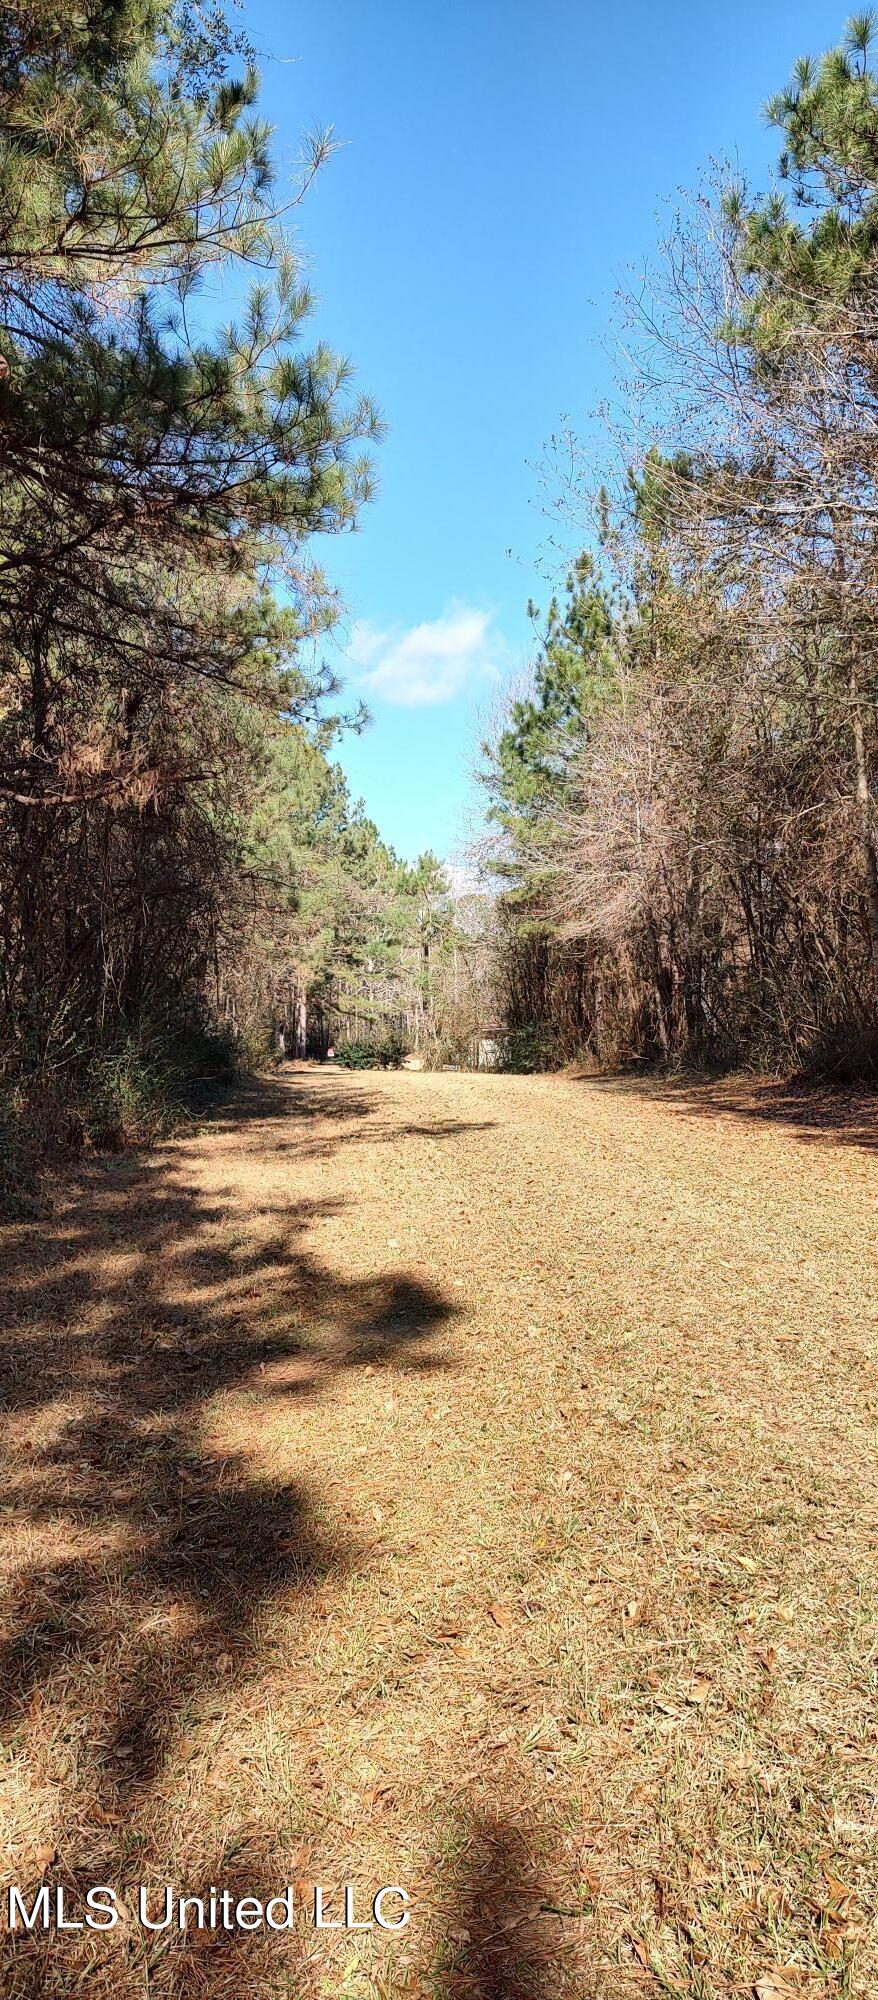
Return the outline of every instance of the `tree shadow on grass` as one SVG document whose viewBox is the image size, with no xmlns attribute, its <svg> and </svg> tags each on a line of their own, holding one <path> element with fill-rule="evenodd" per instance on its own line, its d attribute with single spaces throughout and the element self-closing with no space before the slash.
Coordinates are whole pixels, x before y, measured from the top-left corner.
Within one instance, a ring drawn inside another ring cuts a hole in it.
<svg viewBox="0 0 878 2000">
<path fill-rule="evenodd" d="M 455 1829 L 455 1860 L 447 1883 L 437 1868 L 444 1931 L 431 1975 L 433 2000 L 575 2000 L 632 2000 L 644 1991 L 644 1968 L 632 1951 L 630 1962 L 615 1962 L 596 1938 L 589 1909 L 592 1893 L 581 1884 L 575 1828 L 560 1836 L 558 1825 L 547 1825 L 540 1804 L 514 1786 L 495 1790 L 489 1784 L 480 1806 L 470 1808 Z"/>
<path fill-rule="evenodd" d="M 446 1963 L 437 1981 L 437 1992 L 456 2000 L 549 2000 L 556 1990 L 559 1921 L 550 1907 L 552 1900 L 526 1834 L 515 1820 L 499 1810 L 474 1813 L 462 1831 L 451 1900 L 447 1907 L 447 1942 L 442 1953 Z"/>
<path fill-rule="evenodd" d="M 870 1151 L 878 1150 L 878 1093 L 849 1086 L 828 1087 L 747 1076 L 714 1078 L 596 1077 L 581 1078 L 591 1086 L 619 1095 L 641 1097 L 686 1116 L 715 1122 L 727 1119 L 786 1127 L 807 1143 L 853 1146 Z"/>
<path fill-rule="evenodd" d="M 304 1160 L 329 1157 L 341 1147 L 360 1143 L 368 1145 L 397 1142 L 404 1137 L 421 1137 L 430 1140 L 471 1138 L 496 1128 L 497 1121 L 438 1117 L 404 1120 L 382 1117 L 383 1101 L 379 1091 L 363 1082 L 361 1072 L 355 1080 L 345 1072 L 325 1074 L 305 1069 L 293 1069 L 275 1086 L 287 1107 L 292 1121 L 329 1120 L 340 1129 L 309 1141 L 296 1131 L 278 1145 L 277 1150 L 287 1151 Z"/>
<path fill-rule="evenodd" d="M 208 1114 L 211 1130 L 234 1132 L 247 1145 L 246 1124 L 252 1119 L 259 1122 L 259 1138 L 251 1142 L 266 1157 L 288 1154 L 299 1163 L 330 1159 L 341 1149 L 354 1145 L 393 1144 L 404 1138 L 466 1139 L 496 1128 L 497 1121 L 441 1118 L 403 1121 L 382 1116 L 383 1103 L 380 1093 L 363 1081 L 362 1072 L 354 1077 L 344 1071 L 326 1073 L 319 1069 L 304 1067 L 285 1070 L 274 1079 L 250 1078 L 238 1088 L 227 1104 Z M 308 1137 L 310 1125 L 328 1122 L 337 1129 Z M 284 1133 L 263 1131 L 262 1120 L 283 1121 Z"/>
<path fill-rule="evenodd" d="M 261 1674 L 276 1608 L 289 1616 L 368 1559 L 368 1548 L 349 1523 L 330 1517 L 309 1492 L 307 1466 L 294 1480 L 274 1479 L 247 1449 L 215 1450 L 201 1435 L 213 1401 L 227 1393 L 252 1394 L 255 1447 L 263 1414 L 282 1396 L 294 1409 L 329 1390 L 338 1373 L 365 1365 L 430 1370 L 445 1365 L 432 1341 L 455 1310 L 442 1291 L 403 1272 L 351 1279 L 325 1266 L 310 1247 L 307 1232 L 336 1205 L 319 1201 L 249 1207 L 242 1184 L 205 1189 L 191 1177 L 184 1145 L 89 1167 L 63 1213 L 5 1230 L 0 1395 L 4 1434 L 3 1511 L 16 1538 L 0 1632 L 0 1719 L 14 1794 L 13 1869 L 9 1878 L 35 1891 L 47 1828 L 27 1821 L 28 1794 L 51 1796 L 53 1837 L 67 1870 L 89 1865 L 83 1885 L 118 1880 L 120 1847 L 212 1689 L 227 1700 Z M 11 1994 L 101 1990 L 73 1940 L 0 1936 L 0 1986 Z M 255 1091 L 236 1118 L 227 1111 L 212 1124 L 211 1164 L 222 1176 L 225 1147 L 238 1158 L 246 1128 L 257 1149 L 276 1110 L 273 1094 Z M 191 1992 L 230 1990 L 200 1983 Z M 205 1968 L 227 1962 L 208 1953 Z"/>
<path fill-rule="evenodd" d="M 238 1138 L 246 1138 L 245 1126 L 252 1120 L 261 1126 L 268 1120 L 314 1120 L 327 1117 L 344 1124 L 354 1124 L 371 1116 L 379 1106 L 375 1091 L 358 1079 L 358 1087 L 351 1087 L 351 1079 L 343 1073 L 327 1074 L 320 1069 L 287 1067 L 270 1076 L 248 1075 L 238 1082 L 221 1104 L 208 1111 L 207 1118 L 211 1129 L 234 1132 Z"/>
</svg>

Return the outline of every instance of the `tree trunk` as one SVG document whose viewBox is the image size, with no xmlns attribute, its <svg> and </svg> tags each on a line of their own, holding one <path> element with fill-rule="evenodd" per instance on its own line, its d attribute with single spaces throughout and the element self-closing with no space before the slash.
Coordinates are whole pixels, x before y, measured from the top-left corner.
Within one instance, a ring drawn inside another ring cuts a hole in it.
<svg viewBox="0 0 878 2000">
<path fill-rule="evenodd" d="M 294 1053 L 297 1058 L 304 1058 L 307 1051 L 307 999 L 305 989 L 300 987 L 296 993 L 294 1008 Z"/>
<path fill-rule="evenodd" d="M 866 893 L 866 900 L 875 1003 L 878 1009 L 878 856 L 862 714 L 861 695 L 857 667 L 853 662 L 850 674 L 850 694 L 855 763 L 855 782 Z"/>
<path fill-rule="evenodd" d="M 667 1066 L 670 1062 L 671 1042 L 668 1011 L 666 1003 L 666 972 L 662 960 L 657 927 L 654 917 L 650 917 L 648 924 L 648 934 L 650 947 L 653 994 L 653 1009 L 655 1026 L 662 1060 Z"/>
</svg>

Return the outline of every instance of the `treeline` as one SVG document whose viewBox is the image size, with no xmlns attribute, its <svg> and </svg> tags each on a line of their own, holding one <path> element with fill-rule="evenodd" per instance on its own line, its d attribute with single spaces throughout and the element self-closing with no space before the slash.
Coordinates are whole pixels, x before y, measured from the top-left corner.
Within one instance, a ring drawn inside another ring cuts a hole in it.
<svg viewBox="0 0 878 2000">
<path fill-rule="evenodd" d="M 803 63 L 771 112 L 783 135 L 782 193 L 762 202 L 727 187 L 672 232 L 661 283 L 640 294 L 625 346 L 640 367 L 631 402 L 653 412 L 644 442 L 625 441 L 615 490 L 598 492 L 592 545 L 542 625 L 531 687 L 511 703 L 484 760 L 502 897 L 454 899 L 434 857 L 404 867 L 350 796 L 331 752 L 346 717 L 322 648 L 339 606 L 312 553 L 315 536 L 346 531 L 371 491 L 368 451 L 381 425 L 343 360 L 306 338 L 311 301 L 289 240 L 288 218 L 329 149 L 313 139 L 297 190 L 278 189 L 250 51 L 219 14 L 175 0 L 98 0 L 77 9 L 29 0 L 0 17 L 0 1181 L 15 1182 L 29 1154 L 156 1127 L 180 1097 L 241 1057 L 395 1037 L 433 1061 L 472 1061 L 506 1020 L 502 1059 L 532 1067 L 586 1052 L 600 1062 L 719 1063 L 863 1073 L 878 1062 L 878 832 L 875 825 L 878 376 L 878 81 L 867 17 L 819 64 Z M 209 305 L 222 289 L 226 324 Z"/>
<path fill-rule="evenodd" d="M 511 705 L 485 757 L 502 892 L 507 1023 L 534 1063 L 585 1052 L 601 1063 L 732 1064 L 853 1076 L 878 1070 L 878 835 L 875 806 L 878 582 L 878 89 L 871 16 L 850 22 L 842 45 L 817 62 L 803 61 L 769 113 L 783 136 L 779 192 L 757 202 L 739 185 L 701 196 L 673 227 L 660 275 L 630 311 L 626 347 L 635 367 L 631 406 L 653 411 L 640 458 L 622 457 L 619 489 L 596 493 L 595 559 L 584 557 L 547 616 L 530 689 Z"/>
<path fill-rule="evenodd" d="M 364 964 L 399 984 L 419 934 L 423 880 L 399 864 L 350 798 L 329 753 L 338 727 L 337 686 L 319 650 L 338 607 L 309 551 L 312 536 L 348 529 L 371 488 L 366 449 L 381 428 L 372 403 L 352 391 L 348 364 L 305 336 L 311 301 L 289 241 L 286 220 L 328 151 L 325 139 L 311 140 L 298 189 L 278 190 L 250 52 L 217 11 L 159 0 L 90 0 L 83 7 L 22 0 L 0 18 L 0 1178 L 16 1179 L 24 1153 L 154 1125 L 185 1088 L 230 1063 L 242 1043 L 258 1053 L 286 1028 L 307 1034 L 302 995 L 314 987 L 331 1012 L 331 985 Z M 207 307 L 205 280 L 228 301 L 224 327 Z"/>
</svg>

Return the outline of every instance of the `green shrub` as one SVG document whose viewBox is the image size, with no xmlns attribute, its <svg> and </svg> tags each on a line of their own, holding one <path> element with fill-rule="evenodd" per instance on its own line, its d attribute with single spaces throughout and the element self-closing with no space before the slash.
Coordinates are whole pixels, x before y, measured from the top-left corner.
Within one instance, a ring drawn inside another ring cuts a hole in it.
<svg viewBox="0 0 878 2000">
<path fill-rule="evenodd" d="M 168 1052 L 160 1047 L 150 1047 L 138 1039 L 97 1054 L 89 1065 L 75 1100 L 84 1140 L 95 1147 L 116 1150 L 132 1140 L 152 1140 L 167 1133 L 175 1123 L 176 1093 Z"/>
<path fill-rule="evenodd" d="M 533 1024 L 509 1031 L 502 1037 L 497 1068 L 506 1072 L 530 1074 L 549 1071 L 560 1066 L 561 1056 L 552 1030 Z"/>
<path fill-rule="evenodd" d="M 375 1066 L 375 1058 L 373 1046 L 361 1040 L 354 1040 L 336 1047 L 334 1059 L 341 1066 L 348 1069 L 362 1069 Z"/>
<path fill-rule="evenodd" d="M 406 1044 L 398 1034 L 389 1032 L 370 1040 L 352 1040 L 336 1048 L 335 1059 L 342 1066 L 350 1069 L 399 1068 L 407 1052 Z"/>
<path fill-rule="evenodd" d="M 237 1067 L 255 1073 L 279 1070 L 283 1060 L 273 1028 L 264 1022 L 248 1026 L 239 1032 L 236 1045 L 237 1055 Z"/>
<path fill-rule="evenodd" d="M 38 1190 L 41 1171 L 53 1163 L 78 1156 L 87 1147 L 115 1150 L 131 1144 L 150 1143 L 171 1133 L 232 1082 L 240 1064 L 234 1038 L 208 1023 L 161 1018 L 128 1031 L 118 1030 L 112 1040 L 62 1067 L 18 1065 L 17 1073 L 0 1074 L 0 1210 L 8 1214 L 29 1210 Z"/>
<path fill-rule="evenodd" d="M 176 1025 L 166 1022 L 145 1024 L 107 1049 L 98 1050 L 88 1065 L 73 1101 L 86 1140 L 98 1147 L 114 1148 L 130 1143 L 149 1142 L 172 1131 L 185 1116 L 210 1100 L 219 1088 L 233 1080 L 238 1065 L 232 1037 L 203 1023 Z"/>
</svg>

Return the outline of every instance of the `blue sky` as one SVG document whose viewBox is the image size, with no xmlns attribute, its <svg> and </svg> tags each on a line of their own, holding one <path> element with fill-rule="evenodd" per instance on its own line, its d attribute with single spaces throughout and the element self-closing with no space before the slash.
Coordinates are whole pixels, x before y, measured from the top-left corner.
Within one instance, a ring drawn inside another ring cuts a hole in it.
<svg viewBox="0 0 878 2000">
<path fill-rule="evenodd" d="M 400 854 L 452 854 L 466 831 L 478 713 L 495 704 L 498 685 L 529 658 L 528 595 L 545 605 L 549 587 L 541 574 L 549 528 L 540 503 L 538 468 L 547 439 L 565 415 L 582 431 L 613 379 L 606 341 L 616 289 L 655 249 L 662 204 L 717 156 L 734 155 L 747 174 L 764 183 L 778 147 L 760 112 L 799 54 L 817 52 L 838 40 L 845 14 L 811 0 L 766 0 L 724 7 L 674 0 L 367 0 L 328 0 L 297 10 L 273 0 L 244 0 L 244 24 L 262 55 L 263 100 L 281 160 L 293 165 L 304 127 L 332 124 L 341 143 L 300 212 L 297 235 L 318 300 L 312 331 L 353 358 L 360 383 L 377 399 L 390 429 L 377 454 L 379 490 L 356 535 L 327 540 L 315 551 L 344 594 L 349 618 L 339 641 L 349 691 L 365 695 L 373 726 L 338 752 L 354 789 Z"/>
</svg>

